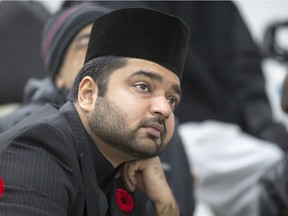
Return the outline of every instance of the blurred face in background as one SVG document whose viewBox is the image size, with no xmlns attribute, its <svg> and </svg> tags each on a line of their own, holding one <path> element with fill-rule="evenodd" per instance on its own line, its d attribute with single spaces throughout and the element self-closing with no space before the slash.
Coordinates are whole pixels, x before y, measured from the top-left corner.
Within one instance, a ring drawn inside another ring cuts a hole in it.
<svg viewBox="0 0 288 216">
<path fill-rule="evenodd" d="M 80 70 L 83 65 L 86 53 L 89 40 L 90 33 L 92 28 L 92 24 L 90 24 L 80 30 L 75 36 L 67 48 L 57 75 L 55 77 L 55 83 L 56 87 L 60 89 L 65 88 L 69 90 L 72 88 L 74 80 L 76 76 Z"/>
</svg>

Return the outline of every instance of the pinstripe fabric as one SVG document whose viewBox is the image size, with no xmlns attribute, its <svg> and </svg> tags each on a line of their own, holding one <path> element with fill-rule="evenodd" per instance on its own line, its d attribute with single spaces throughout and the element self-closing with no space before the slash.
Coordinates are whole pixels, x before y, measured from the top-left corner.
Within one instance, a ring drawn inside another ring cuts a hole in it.
<svg viewBox="0 0 288 216">
<path fill-rule="evenodd" d="M 85 131 L 81 124 L 79 124 L 79 120 L 75 117 L 75 111 L 69 106 L 65 106 L 60 110 L 63 112 L 67 119 L 70 119 L 70 124 L 71 128 L 74 133 L 79 145 L 81 149 L 80 163 L 82 168 L 82 173 L 83 179 L 85 186 L 85 194 L 87 205 L 88 206 L 87 211 L 88 215 L 94 215 L 94 212 L 98 212 L 99 215 L 105 215 L 108 208 L 105 196 L 100 189 L 97 183 L 96 175 L 94 171 L 94 166 L 93 161 Z M 97 203 L 97 205 L 94 204 Z"/>
<path fill-rule="evenodd" d="M 18 124 L 6 132 L 0 135 L 0 175 L 3 178 L 5 189 L 3 196 L 0 200 L 0 216 L 32 216 L 36 215 L 47 216 L 81 216 L 87 213 L 88 216 L 106 216 L 106 210 L 108 206 L 106 197 L 100 190 L 98 186 L 91 153 L 88 146 L 86 134 L 84 129 L 72 104 L 69 102 L 59 111 L 50 105 L 46 105 L 44 108 L 28 117 Z M 113 215 L 142 215 L 137 213 L 127 214 L 121 213 L 117 206 L 111 204 Z M 110 196 L 110 203 L 113 203 L 114 197 Z M 84 210 L 86 200 L 87 211 Z"/>
<path fill-rule="evenodd" d="M 5 189 L 4 194 L 0 202 L 0 216 L 3 211 L 5 216 L 24 215 L 67 215 L 67 211 L 71 215 L 78 215 L 84 209 L 74 205 L 74 203 L 78 203 L 84 206 L 83 189 L 81 178 L 80 168 L 77 161 L 77 155 L 75 149 L 71 143 L 75 144 L 75 140 L 69 133 L 67 122 L 63 121 L 63 117 L 53 110 L 55 109 L 47 106 L 44 110 L 45 116 L 40 112 L 28 118 L 15 127 L 0 136 L 0 174 L 4 181 Z M 50 119 L 44 123 L 45 118 Z M 63 131 L 58 128 L 65 128 Z"/>
</svg>

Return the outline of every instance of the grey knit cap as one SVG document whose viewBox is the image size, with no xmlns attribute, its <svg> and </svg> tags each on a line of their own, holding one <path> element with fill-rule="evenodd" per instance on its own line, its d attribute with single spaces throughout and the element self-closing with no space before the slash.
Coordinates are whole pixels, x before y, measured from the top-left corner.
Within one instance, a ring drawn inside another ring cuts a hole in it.
<svg viewBox="0 0 288 216">
<path fill-rule="evenodd" d="M 60 67 L 64 55 L 67 48 L 74 37 L 80 30 L 90 23 L 92 24 L 97 18 L 111 11 L 106 8 L 101 6 L 97 6 L 94 4 L 83 3 L 71 7 L 66 9 L 61 10 L 56 13 L 49 19 L 44 28 L 42 35 L 42 42 L 41 53 L 42 57 L 46 70 L 51 77 L 54 78 Z"/>
</svg>

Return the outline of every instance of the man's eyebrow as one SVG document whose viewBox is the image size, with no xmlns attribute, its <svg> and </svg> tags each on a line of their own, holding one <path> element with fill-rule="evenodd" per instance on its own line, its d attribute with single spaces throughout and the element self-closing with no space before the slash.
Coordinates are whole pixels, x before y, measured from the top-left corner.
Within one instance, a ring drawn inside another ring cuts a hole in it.
<svg viewBox="0 0 288 216">
<path fill-rule="evenodd" d="M 145 71 L 139 70 L 141 71 L 137 71 L 131 75 L 131 77 L 138 76 L 144 76 L 150 78 L 151 80 L 155 80 L 160 82 L 164 81 L 163 80 L 162 76 L 161 76 L 158 74 L 154 72 L 149 71 Z M 181 99 L 182 95 L 181 90 L 179 85 L 176 84 L 172 86 L 172 88 L 180 97 Z"/>
<path fill-rule="evenodd" d="M 153 80 L 158 80 L 156 81 L 162 82 L 163 80 L 163 78 L 158 74 L 154 72 L 146 71 L 139 70 L 141 71 L 137 71 L 131 75 L 131 77 L 138 76 L 144 76 L 149 78 Z"/>
</svg>

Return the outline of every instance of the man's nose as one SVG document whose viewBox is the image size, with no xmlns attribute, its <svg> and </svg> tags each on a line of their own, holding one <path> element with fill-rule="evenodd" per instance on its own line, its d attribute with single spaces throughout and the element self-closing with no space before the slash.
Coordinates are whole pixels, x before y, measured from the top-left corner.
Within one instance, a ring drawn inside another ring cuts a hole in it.
<svg viewBox="0 0 288 216">
<path fill-rule="evenodd" d="M 168 118 L 172 112 L 172 109 L 168 102 L 167 98 L 165 97 L 158 97 L 154 99 L 152 104 L 151 105 L 151 113 L 154 115 L 159 115 L 165 118 Z"/>
</svg>

